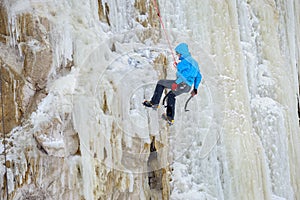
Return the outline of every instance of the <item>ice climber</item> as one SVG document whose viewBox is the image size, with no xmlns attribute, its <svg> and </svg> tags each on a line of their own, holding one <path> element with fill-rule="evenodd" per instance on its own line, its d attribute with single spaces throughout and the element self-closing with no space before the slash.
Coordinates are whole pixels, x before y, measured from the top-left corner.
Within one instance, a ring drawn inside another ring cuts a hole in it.
<svg viewBox="0 0 300 200">
<path fill-rule="evenodd" d="M 143 105 L 147 107 L 158 108 L 158 107 L 164 88 L 172 89 L 167 95 L 167 102 L 166 113 L 162 117 L 169 122 L 168 123 L 172 125 L 174 123 L 175 109 L 175 104 L 176 100 L 175 97 L 183 93 L 188 93 L 191 89 L 194 84 L 193 90 L 191 91 L 191 95 L 194 96 L 197 94 L 197 90 L 202 78 L 198 65 L 197 60 L 193 59 L 189 51 L 187 43 L 181 43 L 175 48 L 176 54 L 179 58 L 180 62 L 177 64 L 176 62 L 174 65 L 177 69 L 176 77 L 177 76 L 176 80 L 172 80 L 162 79 L 157 82 L 155 90 L 153 95 L 150 101 L 144 100 Z"/>
</svg>

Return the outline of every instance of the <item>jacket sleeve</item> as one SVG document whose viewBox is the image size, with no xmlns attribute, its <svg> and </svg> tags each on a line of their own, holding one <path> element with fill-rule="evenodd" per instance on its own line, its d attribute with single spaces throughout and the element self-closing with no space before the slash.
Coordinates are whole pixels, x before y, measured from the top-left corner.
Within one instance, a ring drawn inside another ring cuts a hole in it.
<svg viewBox="0 0 300 200">
<path fill-rule="evenodd" d="M 194 80 L 194 88 L 197 89 L 198 89 L 200 83 L 202 79 L 202 76 L 199 70 L 198 70 L 196 78 Z"/>
</svg>

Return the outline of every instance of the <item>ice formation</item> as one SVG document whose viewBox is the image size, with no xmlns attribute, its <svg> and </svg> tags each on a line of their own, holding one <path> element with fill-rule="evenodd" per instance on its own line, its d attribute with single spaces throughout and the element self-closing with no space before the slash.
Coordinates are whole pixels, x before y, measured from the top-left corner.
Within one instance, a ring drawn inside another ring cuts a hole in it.
<svg viewBox="0 0 300 200">
<path fill-rule="evenodd" d="M 1 199 L 43 198 L 41 199 L 172 199 L 176 200 L 253 199 L 287 200 L 300 199 L 300 167 L 299 80 L 300 2 L 296 0 L 280 1 L 243 0 L 236 1 L 198 0 L 181 1 L 151 0 L 118 1 L 114 0 L 69 0 L 57 1 L 35 0 L 2 0 L 0 6 L 0 56 L 2 87 L 4 119 L 0 119 L 6 130 L 1 129 L 0 172 Z M 172 55 L 154 6 L 156 1 L 172 47 L 181 42 L 187 42 L 193 56 L 199 63 L 203 78 L 198 95 L 191 100 L 188 113 L 183 108 L 188 94 L 177 97 L 175 125 L 170 127 L 159 117 L 164 111 L 163 106 L 156 111 L 142 107 L 142 100 L 151 98 L 157 79 L 175 77 Z"/>
</svg>

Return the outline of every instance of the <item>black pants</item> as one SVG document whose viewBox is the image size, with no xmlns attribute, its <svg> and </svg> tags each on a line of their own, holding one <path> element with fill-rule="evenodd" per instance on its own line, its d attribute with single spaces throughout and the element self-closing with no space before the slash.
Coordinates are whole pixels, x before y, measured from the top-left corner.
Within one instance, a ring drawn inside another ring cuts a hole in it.
<svg viewBox="0 0 300 200">
<path fill-rule="evenodd" d="M 175 113 L 175 105 L 176 101 L 175 97 L 183 93 L 188 93 L 190 90 L 191 88 L 192 87 L 184 83 L 180 83 L 175 91 L 172 91 L 172 92 L 168 94 L 167 101 L 167 108 L 166 113 L 169 118 L 174 119 Z M 159 104 L 164 88 L 172 89 L 171 88 L 173 83 L 175 83 L 175 80 L 169 80 L 163 79 L 158 81 L 153 95 L 151 99 L 151 103 L 154 104 Z"/>
</svg>

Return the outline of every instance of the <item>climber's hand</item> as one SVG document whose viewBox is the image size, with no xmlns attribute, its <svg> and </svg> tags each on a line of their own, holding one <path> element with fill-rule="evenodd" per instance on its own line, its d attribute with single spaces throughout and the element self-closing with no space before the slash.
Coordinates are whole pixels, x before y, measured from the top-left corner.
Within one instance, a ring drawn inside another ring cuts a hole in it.
<svg viewBox="0 0 300 200">
<path fill-rule="evenodd" d="M 193 96 L 197 95 L 197 89 L 194 88 L 191 93 L 192 97 Z"/>
</svg>

